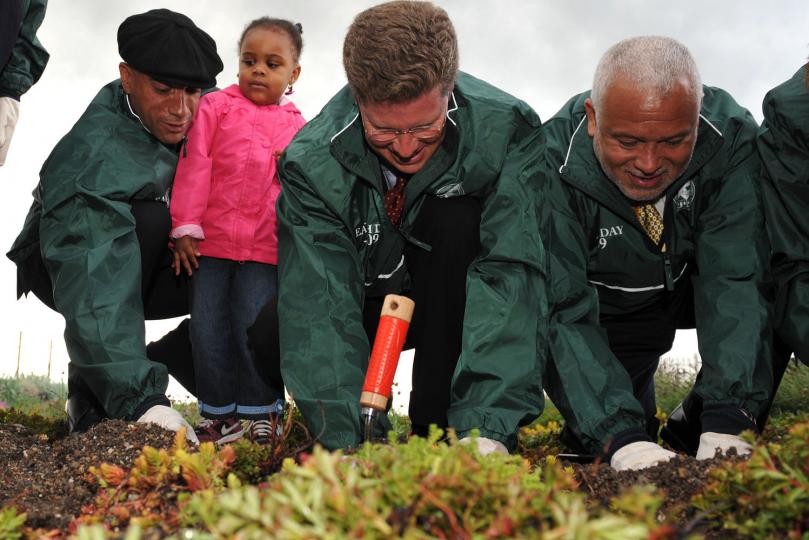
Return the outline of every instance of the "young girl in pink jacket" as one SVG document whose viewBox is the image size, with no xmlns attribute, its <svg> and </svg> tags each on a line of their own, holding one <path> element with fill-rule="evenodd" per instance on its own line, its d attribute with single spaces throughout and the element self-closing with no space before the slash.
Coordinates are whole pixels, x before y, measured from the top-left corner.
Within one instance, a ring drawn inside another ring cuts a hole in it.
<svg viewBox="0 0 809 540">
<path fill-rule="evenodd" d="M 305 122 L 295 105 L 287 97 L 301 72 L 298 60 L 302 49 L 301 26 L 285 20 L 263 17 L 248 24 L 240 38 L 238 83 L 203 97 L 179 161 L 171 197 L 172 235 L 175 245 L 175 268 L 178 275 L 182 267 L 191 277 L 191 337 L 201 420 L 196 430 L 200 441 L 231 442 L 247 432 L 256 442 L 266 442 L 271 434 L 272 419 L 284 409 L 283 387 L 256 360 L 248 347 L 246 331 L 261 310 L 277 293 L 277 247 L 276 202 L 281 189 L 276 170 L 277 158 Z"/>
</svg>

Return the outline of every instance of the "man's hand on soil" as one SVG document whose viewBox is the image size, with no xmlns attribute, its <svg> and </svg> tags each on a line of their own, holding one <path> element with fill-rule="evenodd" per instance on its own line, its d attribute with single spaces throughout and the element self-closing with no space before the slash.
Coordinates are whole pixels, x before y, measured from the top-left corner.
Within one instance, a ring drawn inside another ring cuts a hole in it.
<svg viewBox="0 0 809 540">
<path fill-rule="evenodd" d="M 669 451 L 654 443 L 649 441 L 639 441 L 624 446 L 614 453 L 610 463 L 611 467 L 618 471 L 644 469 L 669 460 L 677 455 L 673 452 Z"/>
<path fill-rule="evenodd" d="M 506 447 L 501 442 L 491 439 L 483 437 L 472 438 L 470 437 L 464 437 L 459 442 L 459 444 L 470 444 L 474 441 L 481 456 L 485 456 L 492 453 L 499 453 L 507 456 L 509 453 Z"/>
<path fill-rule="evenodd" d="M 164 405 L 155 405 L 147 410 L 137 421 L 143 423 L 154 423 L 166 429 L 177 432 L 183 426 L 186 430 L 186 437 L 191 443 L 199 444 L 198 438 L 190 424 L 185 420 L 179 412 L 172 408 Z"/>
<path fill-rule="evenodd" d="M 737 435 L 725 434 L 713 432 L 704 432 L 700 437 L 699 445 L 696 456 L 696 460 L 703 460 L 715 457 L 717 449 L 724 455 L 729 449 L 735 449 L 737 454 L 741 456 L 751 453 L 752 447 L 749 443 Z"/>
</svg>

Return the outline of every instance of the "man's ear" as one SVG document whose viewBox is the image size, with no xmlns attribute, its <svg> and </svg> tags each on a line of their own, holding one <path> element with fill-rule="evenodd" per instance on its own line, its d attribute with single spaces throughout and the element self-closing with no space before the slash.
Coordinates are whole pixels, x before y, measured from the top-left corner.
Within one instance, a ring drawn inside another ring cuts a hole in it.
<svg viewBox="0 0 809 540">
<path fill-rule="evenodd" d="M 131 69 L 124 61 L 119 64 L 119 72 L 124 92 L 128 94 L 131 93 L 133 83 L 131 79 L 132 79 L 132 73 Z"/>
<path fill-rule="evenodd" d="M 596 132 L 597 127 L 596 116 L 596 112 L 590 97 L 585 100 L 585 110 L 587 118 L 587 125 L 588 133 L 590 137 L 594 137 Z"/>
</svg>

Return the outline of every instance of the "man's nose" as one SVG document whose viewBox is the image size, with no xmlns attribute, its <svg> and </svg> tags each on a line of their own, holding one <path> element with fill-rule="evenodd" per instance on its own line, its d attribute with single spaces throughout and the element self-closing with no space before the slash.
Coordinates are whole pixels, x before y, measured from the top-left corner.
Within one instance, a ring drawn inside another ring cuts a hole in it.
<svg viewBox="0 0 809 540">
<path fill-rule="evenodd" d="M 419 150 L 421 145 L 420 141 L 410 133 L 402 133 L 397 136 L 392 145 L 392 150 L 399 156 L 405 158 L 409 158 Z"/>
<path fill-rule="evenodd" d="M 170 99 L 169 110 L 173 115 L 182 117 L 188 115 L 190 112 L 188 100 L 188 97 L 184 89 L 175 89 Z"/>
<path fill-rule="evenodd" d="M 635 168 L 640 172 L 647 175 L 652 175 L 658 171 L 660 167 L 660 157 L 655 144 L 647 143 L 641 146 L 634 162 Z"/>
</svg>

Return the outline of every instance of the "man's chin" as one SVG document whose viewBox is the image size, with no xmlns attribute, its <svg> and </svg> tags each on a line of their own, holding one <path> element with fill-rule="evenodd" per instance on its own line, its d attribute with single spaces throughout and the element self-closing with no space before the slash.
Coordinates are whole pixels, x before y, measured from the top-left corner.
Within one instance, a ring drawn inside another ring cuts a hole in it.
<svg viewBox="0 0 809 540">
<path fill-rule="evenodd" d="M 625 197 L 636 203 L 645 203 L 657 201 L 664 193 L 672 182 L 664 181 L 655 182 L 653 185 L 640 186 L 634 182 L 628 181 L 618 184 L 620 190 Z"/>
<path fill-rule="evenodd" d="M 156 138 L 166 145 L 175 145 L 181 142 L 185 136 L 185 132 L 181 133 L 170 132 L 168 133 L 156 134 Z"/>
<path fill-rule="evenodd" d="M 406 175 L 413 175 L 417 173 L 423 167 L 423 163 L 420 162 L 416 164 L 405 164 L 407 165 L 394 164 L 394 168 L 399 172 Z"/>
</svg>

